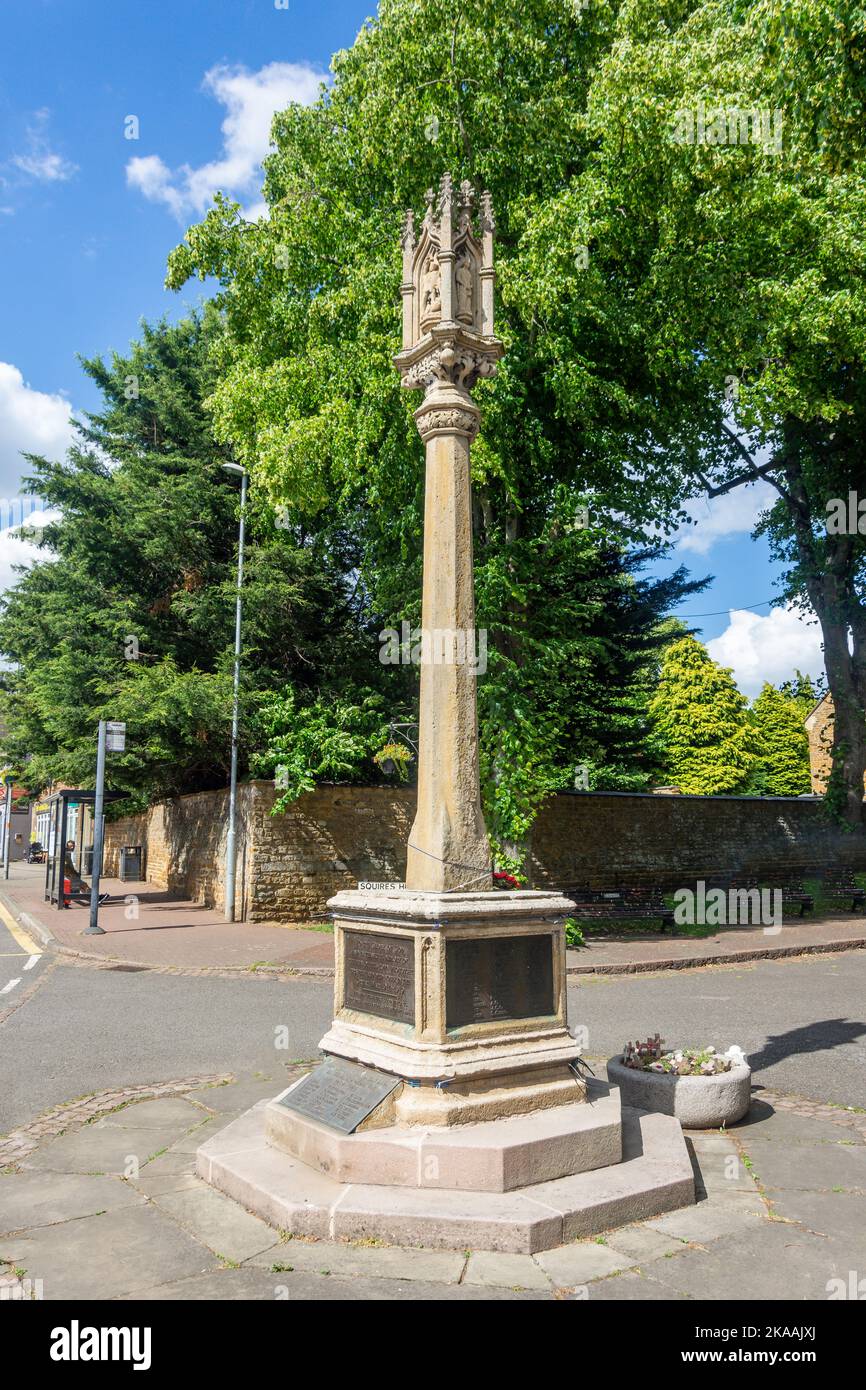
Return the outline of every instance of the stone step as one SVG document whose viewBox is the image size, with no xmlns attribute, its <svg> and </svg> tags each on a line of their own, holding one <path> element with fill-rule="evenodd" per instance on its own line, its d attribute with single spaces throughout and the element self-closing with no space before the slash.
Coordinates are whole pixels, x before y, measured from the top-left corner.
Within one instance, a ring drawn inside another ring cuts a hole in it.
<svg viewBox="0 0 866 1390">
<path fill-rule="evenodd" d="M 354 1240 L 374 1238 L 395 1245 L 533 1253 L 621 1225 L 653 1217 L 694 1202 L 694 1174 L 679 1122 L 672 1117 L 622 1109 L 623 1161 L 605 1167 L 505 1192 L 481 1192 L 339 1182 L 267 1144 L 265 1129 L 266 1101 L 226 1127 L 197 1150 L 197 1174 L 274 1226 L 299 1236 Z"/>
<path fill-rule="evenodd" d="M 619 1163 L 623 1154 L 620 1091 L 598 1082 L 590 1082 L 585 1102 L 494 1121 L 437 1128 L 390 1126 L 345 1135 L 289 1108 L 292 1090 L 303 1082 L 304 1077 L 265 1107 L 266 1134 L 271 1145 L 341 1183 L 500 1193 Z"/>
</svg>

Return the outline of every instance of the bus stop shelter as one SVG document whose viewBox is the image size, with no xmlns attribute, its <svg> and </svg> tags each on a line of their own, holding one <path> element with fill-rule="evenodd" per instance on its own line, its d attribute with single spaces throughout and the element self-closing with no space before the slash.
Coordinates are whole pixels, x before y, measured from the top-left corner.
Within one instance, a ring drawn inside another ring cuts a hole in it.
<svg viewBox="0 0 866 1390">
<path fill-rule="evenodd" d="M 70 808 L 76 806 L 93 806 L 96 798 L 96 790 L 62 789 L 43 799 L 43 804 L 47 805 L 49 814 L 46 856 L 45 900 L 62 911 L 65 899 L 63 879 L 70 878 L 73 895 L 90 889 L 81 876 L 82 859 L 80 846 L 78 869 L 69 857 L 68 864 L 66 854 L 67 830 Z M 127 794 L 116 792 L 104 791 L 104 802 L 124 800 Z"/>
</svg>

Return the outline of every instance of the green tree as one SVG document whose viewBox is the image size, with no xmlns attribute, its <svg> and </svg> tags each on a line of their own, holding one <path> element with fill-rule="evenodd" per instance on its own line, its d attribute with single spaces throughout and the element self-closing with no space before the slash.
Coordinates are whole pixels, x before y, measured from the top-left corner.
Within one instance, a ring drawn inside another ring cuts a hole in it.
<svg viewBox="0 0 866 1390">
<path fill-rule="evenodd" d="M 664 530 L 679 519 L 680 475 L 693 452 L 693 423 L 661 370 L 651 373 L 636 335 L 631 290 L 594 260 L 584 269 L 585 224 L 555 219 L 563 189 L 586 167 L 594 149 L 585 118 L 593 72 L 614 38 L 615 5 L 574 6 L 569 0 L 467 0 L 457 15 L 445 0 L 384 0 L 351 49 L 335 55 L 332 83 L 313 107 L 291 107 L 276 117 L 263 190 L 270 217 L 248 224 L 237 205 L 222 198 L 170 257 L 168 283 L 178 289 L 192 275 L 215 278 L 226 325 L 212 401 L 215 432 L 250 469 L 273 503 L 307 525 L 326 515 L 358 536 L 362 583 L 386 621 L 419 620 L 423 451 L 411 414 L 418 401 L 403 394 L 391 360 L 399 345 L 400 226 L 404 211 L 445 171 L 491 190 L 497 217 L 498 327 L 508 350 L 496 380 L 478 385 L 483 426 L 472 451 L 478 621 L 491 635 L 490 674 L 479 698 L 487 814 L 497 843 L 520 855 L 539 800 L 573 774 L 574 761 L 598 763 L 610 778 L 642 774 L 627 766 L 641 709 L 628 712 L 633 686 L 601 692 L 596 673 L 617 679 L 616 643 L 628 648 L 632 620 L 646 597 L 619 601 L 620 626 L 600 611 L 587 538 L 574 529 L 579 508 L 589 506 L 594 549 L 609 557 L 634 543 L 643 553 L 648 522 Z M 543 221 L 556 244 L 541 255 L 528 233 Z M 580 679 L 597 696 L 591 713 L 574 695 Z M 688 590 L 682 575 L 667 597 L 673 602 Z M 607 763 L 619 728 L 623 755 Z"/>
<path fill-rule="evenodd" d="M 782 588 L 787 600 L 818 615 L 830 688 L 838 714 L 830 800 L 853 826 L 862 823 L 866 752 L 866 540 L 858 527 L 831 528 L 832 500 L 866 492 L 862 444 L 866 420 L 866 244 L 861 234 L 866 210 L 866 50 L 863 43 L 864 7 L 853 0 L 718 0 L 628 0 L 618 8 L 611 45 L 598 63 L 583 130 L 592 145 L 592 157 L 563 185 L 557 205 L 535 214 L 525 234 L 539 264 L 555 265 L 561 224 L 581 225 L 600 274 L 613 277 L 630 306 L 630 323 L 645 352 L 648 376 L 664 374 L 704 440 L 693 486 L 715 496 L 765 477 L 777 499 L 760 526 L 785 569 Z M 571 299 L 556 300 L 556 276 L 526 279 L 522 297 L 531 302 L 540 283 L 550 285 L 542 316 L 556 334 L 569 332 Z"/>
<path fill-rule="evenodd" d="M 778 687 L 779 692 L 787 699 L 796 703 L 804 721 L 814 708 L 825 692 L 823 681 L 815 681 L 807 674 L 803 673 L 797 669 L 792 679 L 780 683 Z"/>
<path fill-rule="evenodd" d="M 0 604 L 0 649 L 13 665 L 3 673 L 4 748 L 17 758 L 29 757 L 27 778 L 34 787 L 55 779 L 90 785 L 93 775 L 96 721 L 102 716 L 127 720 L 127 752 L 111 756 L 111 784 L 143 801 L 150 797 L 224 784 L 229 766 L 234 597 L 238 518 L 238 485 L 219 465 L 230 456 L 213 438 L 203 404 L 216 381 L 211 349 L 220 324 L 211 310 L 175 326 L 145 327 L 127 356 L 82 364 L 102 392 L 104 405 L 80 424 L 77 440 L 64 463 L 32 458 L 31 489 L 62 515 L 43 534 L 44 557 L 23 572 Z M 264 693 L 292 686 L 301 701 L 352 683 L 365 668 L 371 682 L 378 677 L 372 621 L 353 574 L 357 548 L 344 533 L 275 525 L 274 513 L 252 500 L 245 586 L 244 699 L 251 717 Z"/>
<path fill-rule="evenodd" d="M 684 793 L 708 795 L 733 794 L 745 791 L 753 766 L 752 735 L 747 716 L 747 701 L 737 689 L 730 670 L 715 663 L 702 644 L 690 635 L 671 644 L 664 655 L 658 686 L 649 706 L 662 749 L 667 778 Z"/>
<path fill-rule="evenodd" d="M 769 683 L 765 683 L 760 693 L 752 703 L 750 717 L 755 736 L 756 758 L 749 789 L 759 795 L 778 796 L 797 796 L 811 792 L 811 783 L 808 736 L 804 726 L 803 702 L 788 697 Z"/>
</svg>

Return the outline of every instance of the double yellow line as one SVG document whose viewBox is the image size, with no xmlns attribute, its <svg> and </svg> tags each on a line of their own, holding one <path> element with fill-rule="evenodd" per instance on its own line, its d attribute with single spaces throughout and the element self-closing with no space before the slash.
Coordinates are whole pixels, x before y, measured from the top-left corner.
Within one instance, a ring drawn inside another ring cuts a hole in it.
<svg viewBox="0 0 866 1390">
<path fill-rule="evenodd" d="M 12 916 L 2 903 L 0 903 L 0 919 L 8 929 L 15 941 L 28 956 L 40 956 L 43 952 L 42 945 L 37 945 L 29 935 Z"/>
</svg>

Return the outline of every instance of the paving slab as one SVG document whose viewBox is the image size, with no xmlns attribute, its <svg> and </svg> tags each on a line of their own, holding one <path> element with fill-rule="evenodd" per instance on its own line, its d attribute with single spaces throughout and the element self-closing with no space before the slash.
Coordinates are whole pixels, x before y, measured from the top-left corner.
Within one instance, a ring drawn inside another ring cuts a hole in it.
<svg viewBox="0 0 866 1390">
<path fill-rule="evenodd" d="M 186 1188 L 196 1186 L 196 1161 L 195 1154 L 173 1154 L 170 1149 L 164 1154 L 152 1159 L 139 1170 L 139 1176 L 131 1180 L 132 1186 L 149 1197 L 154 1197 L 161 1193 L 176 1193 Z"/>
<path fill-rule="evenodd" d="M 195 1189 L 200 1181 L 193 1170 L 176 1170 L 154 1171 L 153 1164 L 148 1164 L 132 1184 L 137 1191 L 150 1198 L 154 1198 L 173 1193 Z"/>
<path fill-rule="evenodd" d="M 159 1300 L 204 1301 L 237 1299 L 287 1301 L 375 1301 L 384 1303 L 416 1301 L 548 1301 L 552 1296 L 549 1292 L 423 1282 L 415 1280 L 343 1279 L 300 1272 L 276 1275 L 248 1266 L 238 1269 L 225 1269 L 177 1282 L 168 1283 L 128 1296 L 136 1300 L 154 1301 Z"/>
<path fill-rule="evenodd" d="M 203 1273 L 219 1266 L 215 1257 L 167 1216 L 149 1204 L 37 1229 L 12 1238 L 0 1237 L 0 1259 L 24 1268 L 30 1278 L 42 1278 L 45 1299 L 107 1299 L 147 1289 L 152 1286 Z"/>
<path fill-rule="evenodd" d="M 744 1230 L 751 1224 L 766 1220 L 766 1206 L 756 1193 L 732 1193 L 728 1196 L 715 1193 L 715 1200 L 706 1200 L 691 1207 L 651 1220 L 648 1224 L 657 1231 L 684 1241 L 701 1243 L 718 1238 L 731 1232 Z"/>
<path fill-rule="evenodd" d="M 726 1151 L 702 1151 L 695 1154 L 700 1181 L 706 1192 L 756 1192 L 755 1181 L 740 1154 L 733 1145 Z"/>
<path fill-rule="evenodd" d="M 8 1232 L 50 1225 L 128 1206 L 140 1205 L 146 1198 L 128 1184 L 117 1178 L 69 1174 L 53 1174 L 49 1181 L 43 1173 L 19 1172 L 0 1177 L 0 1232 Z"/>
<path fill-rule="evenodd" d="M 339 1277 L 349 1277 L 422 1280 L 458 1284 L 466 1264 L 464 1253 L 428 1249 L 393 1246 L 366 1246 L 342 1242 L 310 1241 L 294 1238 L 282 1242 L 276 1247 L 252 1259 L 247 1263 L 270 1268 L 278 1264 L 299 1271 L 323 1273 Z"/>
<path fill-rule="evenodd" d="M 820 1142 L 836 1143 L 846 1138 L 861 1146 L 866 1146 L 866 1142 L 854 1127 L 816 1116 L 805 1120 L 802 1116 L 783 1109 L 770 1110 L 767 1106 L 753 1106 L 747 1121 L 734 1127 L 730 1132 L 744 1148 L 748 1148 L 749 1143 L 756 1138 L 780 1141 L 787 1144 L 814 1144 Z M 861 1119 L 866 1122 L 866 1114 Z"/>
<path fill-rule="evenodd" d="M 464 1285 L 478 1285 L 486 1287 L 533 1288 L 550 1290 L 552 1281 L 532 1256 L 498 1252 L 478 1251 L 471 1254 L 463 1281 Z"/>
<path fill-rule="evenodd" d="M 537 1263 L 557 1287 L 570 1287 L 583 1284 L 629 1267 L 634 1262 L 627 1255 L 619 1254 L 613 1249 L 592 1241 L 582 1241 L 538 1253 L 534 1257 Z"/>
<path fill-rule="evenodd" d="M 168 1127 L 178 1126 L 187 1129 L 208 1118 L 206 1113 L 186 1099 L 173 1097 L 164 1097 L 129 1104 L 104 1116 L 94 1123 L 94 1127 L 117 1127 L 137 1129 L 154 1128 L 163 1131 Z"/>
<path fill-rule="evenodd" d="M 625 1257 L 631 1266 L 662 1258 L 683 1248 L 682 1239 L 661 1232 L 647 1225 L 634 1225 L 610 1233 L 606 1239 L 606 1248 L 615 1254 Z"/>
<path fill-rule="evenodd" d="M 195 1179 L 194 1183 L 183 1190 L 156 1195 L 154 1199 L 157 1207 L 167 1213 L 195 1238 L 225 1260 L 240 1263 L 278 1244 L 279 1234 L 263 1221 L 247 1212 L 240 1206 L 199 1179 Z"/>
<path fill-rule="evenodd" d="M 784 1222 L 767 1221 L 756 1223 L 719 1239 L 706 1249 L 688 1249 L 670 1259 L 656 1262 L 652 1267 L 652 1278 L 667 1288 L 700 1300 L 727 1301 L 800 1300 L 826 1300 L 828 1281 L 836 1276 L 847 1280 L 850 1268 L 850 1254 L 825 1238 Z"/>
<path fill-rule="evenodd" d="M 99 936 L 83 936 L 88 920 L 88 905 L 75 904 L 61 913 L 44 902 L 44 871 L 37 866 L 14 865 L 11 880 L 3 884 L 3 896 L 14 911 L 26 913 L 32 929 L 45 939 L 53 937 L 63 950 L 104 963 L 131 964 L 153 968 L 226 969 L 242 973 L 262 963 L 281 969 L 309 968 L 333 973 L 333 936 L 331 932 L 292 928 L 292 924 L 226 923 L 223 914 L 149 883 L 125 884 L 115 879 L 102 879 L 102 886 L 113 900 L 100 907 L 100 924 L 106 934 Z M 138 900 L 139 916 L 135 921 L 127 921 L 125 899 L 131 889 Z"/>
<path fill-rule="evenodd" d="M 687 969 L 702 965 L 725 964 L 819 952 L 832 952 L 861 949 L 866 943 L 866 922 L 860 917 L 795 920 L 785 924 L 779 932 L 768 933 L 764 928 L 739 926 L 720 929 L 711 935 L 698 938 L 648 932 L 611 933 L 589 938 L 584 947 L 567 949 L 567 969 L 569 976 L 632 974 L 675 969 Z"/>
<path fill-rule="evenodd" d="M 97 1124 L 86 1125 L 78 1131 L 65 1134 L 43 1145 L 24 1160 L 23 1166 L 28 1170 L 101 1174 L 124 1174 L 128 1171 L 131 1159 L 137 1159 L 140 1169 L 153 1156 L 177 1141 L 183 1133 L 184 1123 L 176 1123 L 169 1127 L 150 1127 L 137 1129 Z"/>
<path fill-rule="evenodd" d="M 587 1302 L 612 1301 L 684 1301 L 687 1295 L 658 1283 L 652 1276 L 639 1271 L 632 1270 L 594 1281 L 585 1287 Z"/>
<path fill-rule="evenodd" d="M 225 1126 L 226 1114 L 220 1114 L 210 1118 L 205 1118 L 192 1129 L 178 1138 L 168 1146 L 170 1152 L 194 1155 L 201 1144 L 217 1133 Z"/>
<path fill-rule="evenodd" d="M 795 1190 L 829 1190 L 835 1187 L 866 1190 L 866 1146 L 824 1143 L 792 1145 L 772 1140 L 760 1140 L 756 1138 L 744 1143 L 755 1173 L 762 1186 Z M 840 1133 L 839 1141 L 845 1137 Z"/>
<path fill-rule="evenodd" d="M 704 1131 L 696 1130 L 684 1130 L 685 1137 L 690 1147 L 698 1154 L 709 1153 L 739 1153 L 737 1145 L 732 1136 L 735 1131 L 728 1131 L 722 1132 L 715 1130 Z M 739 1126 L 735 1132 L 740 1133 Z"/>
<path fill-rule="evenodd" d="M 197 1101 L 209 1110 L 225 1116 L 242 1113 L 261 1100 L 270 1100 L 286 1089 L 287 1081 L 286 1072 L 260 1079 L 245 1079 L 231 1083 L 200 1088 L 187 1093 L 189 1099 Z"/>
<path fill-rule="evenodd" d="M 841 1192 L 816 1192 L 768 1189 L 765 1194 L 772 1203 L 775 1216 L 798 1222 L 813 1232 L 834 1237 L 846 1243 L 857 1240 L 859 1234 L 861 1274 L 866 1275 L 866 1199 L 861 1193 Z"/>
</svg>

